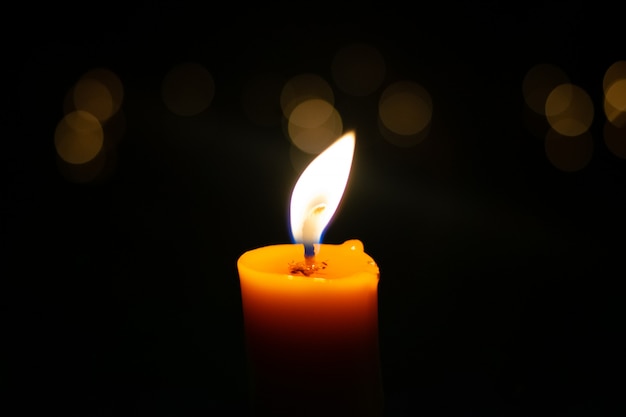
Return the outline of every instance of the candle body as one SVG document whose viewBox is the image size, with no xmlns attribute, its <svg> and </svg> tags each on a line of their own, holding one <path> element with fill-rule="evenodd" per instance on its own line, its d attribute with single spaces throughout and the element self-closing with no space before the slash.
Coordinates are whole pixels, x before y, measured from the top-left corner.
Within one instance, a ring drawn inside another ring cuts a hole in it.
<svg viewBox="0 0 626 417">
<path fill-rule="evenodd" d="M 272 245 L 246 252 L 239 259 L 237 265 L 240 280 L 246 342 L 250 368 L 253 408 L 257 416 L 289 417 L 312 416 L 332 416 L 381 417 L 383 408 L 383 396 L 378 347 L 378 289 L 379 270 L 373 259 L 366 254 L 360 241 L 352 240 L 340 245 L 321 244 L 315 262 L 323 268 L 308 276 L 290 272 L 290 264 L 303 260 L 303 244 Z"/>
</svg>

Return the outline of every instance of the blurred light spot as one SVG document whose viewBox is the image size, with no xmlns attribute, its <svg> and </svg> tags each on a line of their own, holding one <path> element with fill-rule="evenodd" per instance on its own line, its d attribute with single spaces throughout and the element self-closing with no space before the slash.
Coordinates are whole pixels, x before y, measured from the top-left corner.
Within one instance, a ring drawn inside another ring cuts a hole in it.
<svg viewBox="0 0 626 417">
<path fill-rule="evenodd" d="M 526 74 L 523 80 L 522 89 L 524 100 L 528 107 L 538 114 L 545 115 L 545 103 L 550 93 L 559 85 L 569 83 L 569 78 L 559 67 L 549 64 L 539 64 L 532 67 Z"/>
<path fill-rule="evenodd" d="M 563 135 L 551 128 L 546 135 L 544 144 L 546 156 L 553 166 L 562 171 L 569 172 L 579 171 L 588 165 L 593 155 L 593 143 L 591 135 L 587 132 L 577 136 L 569 136 Z"/>
<path fill-rule="evenodd" d="M 626 77 L 613 82 L 605 91 L 604 102 L 604 109 L 607 119 L 613 124 L 618 127 L 622 127 L 626 126 Z"/>
<path fill-rule="evenodd" d="M 553 89 L 548 96 L 545 103 L 545 113 L 550 126 L 559 133 L 566 136 L 576 136 L 580 135 L 589 129 L 593 120 L 594 114 L 593 104 L 591 99 L 587 93 L 581 88 L 569 83 L 558 85 Z"/>
<path fill-rule="evenodd" d="M 280 103 L 281 90 L 283 86 L 283 80 L 277 76 L 267 74 L 263 75 L 259 75 L 249 81 L 244 87 L 242 98 L 242 105 L 245 115 L 256 125 L 269 127 L 280 125 L 282 114 Z"/>
<path fill-rule="evenodd" d="M 193 116 L 198 114 L 207 109 L 213 100 L 215 92 L 215 83 L 212 75 L 205 67 L 200 64 L 192 62 L 187 62 L 179 64 L 171 69 L 166 75 L 163 80 L 161 90 L 162 98 L 167 108 L 174 113 L 181 116 Z"/>
<path fill-rule="evenodd" d="M 386 138 L 396 145 L 413 146 L 424 138 L 431 121 L 433 109 L 431 96 L 421 85 L 411 81 L 399 81 L 387 87 L 383 92 L 379 101 L 379 122 L 385 127 L 381 131 Z"/>
<path fill-rule="evenodd" d="M 67 112 L 75 110 L 83 110 L 88 112 L 95 116 L 101 122 L 105 122 L 119 111 L 123 101 L 124 93 L 124 88 L 118 76 L 110 70 L 105 68 L 94 68 L 85 73 L 77 82 L 72 89 L 72 102 L 73 108 L 69 108 Z"/>
<path fill-rule="evenodd" d="M 626 159 L 626 126 L 619 126 L 619 127 L 607 120 L 605 124 L 603 132 L 604 138 L 604 142 L 607 147 L 611 153 L 620 158 Z"/>
<path fill-rule="evenodd" d="M 77 82 L 67 91 L 63 105 L 65 119 L 58 124 L 55 134 L 55 144 L 57 151 L 59 172 L 69 181 L 79 183 L 101 181 L 111 176 L 114 171 L 117 146 L 124 134 L 126 125 L 121 107 L 124 99 L 124 88 L 118 76 L 112 71 L 106 68 L 94 68 L 83 74 Z M 99 122 L 95 123 L 94 118 Z"/>
<path fill-rule="evenodd" d="M 294 146 L 309 154 L 316 154 L 327 148 L 333 141 L 340 137 L 343 130 L 343 123 L 341 117 L 332 104 L 320 99 L 310 99 L 301 103 L 292 111 L 288 120 L 287 129 L 289 138 Z"/>
<path fill-rule="evenodd" d="M 331 65 L 332 75 L 335 82 L 342 91 L 355 96 L 365 96 L 370 94 L 377 90 L 384 80 L 386 68 L 385 62 L 379 51 L 374 47 L 367 44 L 358 43 L 341 48 L 335 55 Z"/>
<path fill-rule="evenodd" d="M 603 79 L 603 90 L 606 94 L 606 92 L 612 84 L 619 80 L 626 79 L 626 60 L 615 61 L 612 65 L 611 64 L 605 72 Z"/>
<path fill-rule="evenodd" d="M 111 95 L 106 86 L 97 80 L 86 78 L 81 78 L 75 85 L 73 89 L 73 98 L 75 109 L 85 111 L 95 116 L 100 121 L 106 121 L 113 113 L 113 100 Z"/>
<path fill-rule="evenodd" d="M 310 99 L 299 104 L 291 113 L 289 119 L 290 124 L 309 129 L 318 127 L 326 122 L 334 111 L 334 107 L 331 104 L 324 100 L 318 99 Z"/>
<path fill-rule="evenodd" d="M 103 144 L 103 130 L 101 125 L 97 118 L 91 114 L 85 111 L 77 110 L 66 115 L 56 126 L 54 141 L 57 153 L 64 161 L 74 164 L 82 164 L 91 160 L 101 151 Z"/>
<path fill-rule="evenodd" d="M 334 94 L 332 89 L 328 82 L 321 77 L 315 74 L 305 73 L 293 77 L 286 82 L 281 91 L 280 102 L 281 108 L 284 116 L 287 120 L 295 108 L 304 101 L 317 98 L 325 101 L 334 106 Z"/>
</svg>

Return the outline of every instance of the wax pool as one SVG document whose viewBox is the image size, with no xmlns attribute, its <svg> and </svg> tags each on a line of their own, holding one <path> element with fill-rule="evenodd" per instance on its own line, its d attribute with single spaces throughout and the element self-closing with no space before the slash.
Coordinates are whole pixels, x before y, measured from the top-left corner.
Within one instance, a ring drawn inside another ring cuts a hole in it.
<svg viewBox="0 0 626 417">
<path fill-rule="evenodd" d="M 364 252 L 363 244 L 357 240 L 350 240 L 340 245 L 321 244 L 314 260 L 320 269 L 308 276 L 293 271 L 293 265 L 304 261 L 303 244 L 290 244 L 266 246 L 246 252 L 238 259 L 237 266 L 240 280 L 246 341 L 250 369 L 253 408 L 257 416 L 304 416 L 381 416 L 383 399 L 378 348 L 378 292 L 379 270 L 374 260 Z"/>
</svg>

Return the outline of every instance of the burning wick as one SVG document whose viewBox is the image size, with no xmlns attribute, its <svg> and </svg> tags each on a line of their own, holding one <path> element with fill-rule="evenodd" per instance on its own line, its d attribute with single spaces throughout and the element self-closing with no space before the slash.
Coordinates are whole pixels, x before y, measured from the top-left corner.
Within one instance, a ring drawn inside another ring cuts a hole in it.
<svg viewBox="0 0 626 417">
<path fill-rule="evenodd" d="M 309 215 L 305 221 L 302 229 L 305 263 L 292 263 L 290 269 L 292 273 L 299 272 L 307 276 L 308 276 L 317 271 L 326 267 L 326 263 L 316 264 L 315 254 L 316 256 L 316 235 L 319 228 L 320 216 L 326 208 L 326 203 L 319 203 L 310 210 Z"/>
</svg>

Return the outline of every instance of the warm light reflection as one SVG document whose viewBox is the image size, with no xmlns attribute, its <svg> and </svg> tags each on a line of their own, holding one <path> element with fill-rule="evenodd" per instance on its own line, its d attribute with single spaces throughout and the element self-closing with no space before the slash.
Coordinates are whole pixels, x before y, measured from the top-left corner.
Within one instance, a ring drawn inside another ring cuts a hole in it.
<svg viewBox="0 0 626 417">
<path fill-rule="evenodd" d="M 291 232 L 294 242 L 312 246 L 321 242 L 322 235 L 333 216 L 342 198 L 349 177 L 355 145 L 355 136 L 353 132 L 349 132 L 337 140 L 321 153 L 308 165 L 299 178 L 292 192 L 290 206 L 290 222 Z"/>
<path fill-rule="evenodd" d="M 295 108 L 303 102 L 312 99 L 320 99 L 325 101 L 334 106 L 335 102 L 334 92 L 328 82 L 318 75 L 309 73 L 305 73 L 294 76 L 286 82 L 281 91 L 280 100 L 280 105 L 284 116 L 287 120 Z"/>
<path fill-rule="evenodd" d="M 83 110 L 92 114 L 102 123 L 107 121 L 119 111 L 123 101 L 124 95 L 124 89 L 120 79 L 114 72 L 106 68 L 93 68 L 82 75 L 70 91 L 70 95 L 71 99 L 70 103 L 66 103 L 66 113 L 75 110 Z"/>
<path fill-rule="evenodd" d="M 215 83 L 212 75 L 203 65 L 193 62 L 185 62 L 177 65 L 170 69 L 162 81 L 161 94 L 164 103 L 169 110 L 178 115 L 183 116 L 194 116 L 206 110 L 212 102 L 215 92 Z"/>
<path fill-rule="evenodd" d="M 329 103 L 320 99 L 311 99 L 300 103 L 291 113 L 287 125 L 287 131 L 292 144 L 308 154 L 317 154 L 326 148 L 340 135 L 343 130 L 343 125 L 341 117 L 334 107 Z"/>
<path fill-rule="evenodd" d="M 58 170 L 69 182 L 82 183 L 100 181 L 110 176 L 114 169 L 116 157 L 116 146 L 124 135 L 125 127 L 125 119 L 121 108 L 124 97 L 124 88 L 117 74 L 106 68 L 98 67 L 85 72 L 71 88 L 67 90 L 63 104 L 65 118 L 58 123 L 55 133 L 55 145 L 58 156 Z"/>
<path fill-rule="evenodd" d="M 605 72 L 603 79 L 603 90 L 605 94 L 612 84 L 620 80 L 626 79 L 626 60 L 621 60 L 615 62 L 609 66 Z"/>
<path fill-rule="evenodd" d="M 349 94 L 356 96 L 366 96 L 376 91 L 380 86 L 384 80 L 386 68 L 385 62 L 378 49 L 370 45 L 361 43 L 357 43 L 345 46 L 337 51 L 332 62 L 331 70 L 334 81 L 341 90 Z"/>
<path fill-rule="evenodd" d="M 382 125 L 395 136 L 391 143 L 401 146 L 413 146 L 424 138 L 423 134 L 430 125 L 433 109 L 431 95 L 420 85 L 411 81 L 399 81 L 387 87 L 381 95 L 379 102 L 379 119 Z M 393 137 L 385 134 L 385 130 L 380 130 L 387 139 Z"/>
<path fill-rule="evenodd" d="M 309 129 L 317 127 L 325 123 L 331 116 L 334 111 L 333 105 L 324 100 L 318 99 L 311 99 L 301 102 L 290 114 L 289 119 L 290 123 L 300 127 Z"/>
<path fill-rule="evenodd" d="M 604 111 L 607 118 L 611 123 L 618 127 L 626 127 L 626 78 L 623 78 L 616 81 L 609 85 L 605 91 L 604 102 Z"/>
<path fill-rule="evenodd" d="M 586 167 L 591 160 L 594 148 L 591 135 L 587 132 L 574 137 L 563 135 L 551 128 L 546 135 L 544 144 L 546 156 L 553 166 L 562 171 L 569 172 L 573 172 L 578 171 Z"/>
<path fill-rule="evenodd" d="M 102 149 L 104 136 L 102 127 L 97 118 L 90 113 L 81 110 L 77 110 L 68 114 L 58 123 L 55 131 L 54 142 L 57 153 L 64 161 L 74 164 L 83 164 L 93 159 Z"/>
<path fill-rule="evenodd" d="M 71 182 L 78 183 L 82 183 L 101 182 L 111 177 L 115 172 L 117 161 L 117 145 L 123 136 L 126 127 L 124 115 L 122 111 L 118 111 L 102 125 L 103 135 L 103 141 L 101 150 L 90 160 L 84 163 L 80 164 L 69 163 L 61 158 L 57 159 L 58 170 L 65 179 Z"/>
<path fill-rule="evenodd" d="M 535 112 L 541 115 L 545 115 L 545 103 L 550 93 L 558 86 L 564 84 L 569 83 L 569 78 L 562 69 L 552 64 L 537 64 L 527 71 L 523 80 L 522 87 L 523 97 L 527 106 Z"/>
<path fill-rule="evenodd" d="M 594 114 L 593 102 L 584 89 L 572 84 L 568 83 L 559 85 L 552 90 L 548 96 L 545 103 L 545 113 L 550 126 L 559 133 L 566 136 L 577 136 L 582 134 L 589 129 L 593 120 Z"/>
<path fill-rule="evenodd" d="M 113 113 L 114 108 L 112 95 L 106 86 L 97 80 L 89 78 L 82 78 L 75 84 L 73 91 L 73 101 L 76 109 L 86 111 L 95 116 L 99 121 L 103 122 L 110 118 Z"/>
</svg>

